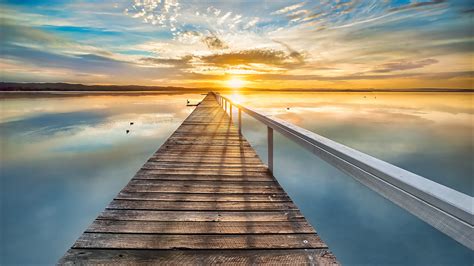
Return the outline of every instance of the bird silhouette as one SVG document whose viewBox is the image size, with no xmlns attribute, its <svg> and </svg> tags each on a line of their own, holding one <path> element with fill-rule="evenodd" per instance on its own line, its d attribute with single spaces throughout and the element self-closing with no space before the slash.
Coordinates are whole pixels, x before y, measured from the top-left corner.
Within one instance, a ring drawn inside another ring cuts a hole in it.
<svg viewBox="0 0 474 266">
<path fill-rule="evenodd" d="M 134 122 L 130 122 L 130 125 L 134 125 Z"/>
<path fill-rule="evenodd" d="M 131 130 L 126 130 L 126 134 L 128 134 L 130 131 Z"/>
</svg>

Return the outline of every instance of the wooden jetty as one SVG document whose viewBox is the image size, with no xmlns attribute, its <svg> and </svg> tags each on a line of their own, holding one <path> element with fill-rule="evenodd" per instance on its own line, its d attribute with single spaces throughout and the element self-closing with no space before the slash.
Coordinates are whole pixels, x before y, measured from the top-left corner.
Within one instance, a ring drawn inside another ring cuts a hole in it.
<svg viewBox="0 0 474 266">
<path fill-rule="evenodd" d="M 232 123 L 230 118 L 218 103 L 214 94 L 208 94 L 176 131 L 143 166 L 131 180 L 79 238 L 60 260 L 58 264 L 164 264 L 168 265 L 211 264 L 240 264 L 333 265 L 338 264 L 333 255 L 279 184 L 267 167 L 259 158 L 254 150 Z"/>
</svg>

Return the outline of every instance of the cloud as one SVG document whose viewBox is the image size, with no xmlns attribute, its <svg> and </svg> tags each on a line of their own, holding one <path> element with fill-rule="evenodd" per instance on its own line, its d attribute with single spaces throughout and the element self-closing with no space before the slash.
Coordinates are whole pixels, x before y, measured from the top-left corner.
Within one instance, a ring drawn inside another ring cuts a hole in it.
<svg viewBox="0 0 474 266">
<path fill-rule="evenodd" d="M 244 27 L 245 30 L 246 28 L 246 30 L 251 28 L 255 26 L 256 26 L 256 25 L 260 20 L 260 19 L 256 17 L 256 18 L 251 19 Z"/>
<path fill-rule="evenodd" d="M 191 56 L 184 56 L 184 57 L 176 59 L 170 58 L 157 58 L 149 57 L 141 58 L 140 61 L 146 63 L 151 64 L 158 67 L 173 67 L 182 69 L 191 67 L 190 63 L 193 57 Z"/>
<path fill-rule="evenodd" d="M 290 20 L 290 22 L 296 22 L 301 20 L 306 17 L 310 14 L 310 12 L 309 10 L 302 9 L 295 11 L 288 14 L 287 15 L 287 16 Z"/>
<path fill-rule="evenodd" d="M 287 44 L 283 42 L 275 40 L 273 40 L 273 41 L 282 45 L 289 51 L 289 57 L 293 58 L 294 59 L 302 64 L 304 63 L 305 56 L 301 53 L 297 51 L 292 48 Z"/>
<path fill-rule="evenodd" d="M 17 46 L 21 46 L 43 50 L 53 50 L 57 53 L 68 53 L 72 54 L 81 53 L 95 53 L 104 56 L 111 56 L 111 53 L 106 50 L 89 45 L 76 42 L 71 40 L 43 30 L 20 24 L 18 21 L 6 18 L 0 20 L 0 25 L 2 32 L 2 38 L 0 38 L 0 45 L 3 46 L 11 44 Z"/>
<path fill-rule="evenodd" d="M 222 11 L 221 10 L 216 8 L 212 6 L 209 6 L 206 10 L 208 14 L 212 14 L 216 16 L 219 16 Z"/>
<path fill-rule="evenodd" d="M 334 6 L 334 9 L 339 13 L 342 15 L 351 13 L 354 9 L 358 3 L 360 1 L 350 1 L 346 2 L 340 2 Z"/>
<path fill-rule="evenodd" d="M 334 0 L 316 1 L 296 0 L 289 4 L 277 1 L 234 1 L 223 1 L 210 4 L 206 1 L 144 0 L 130 0 L 99 4 L 91 0 L 84 0 L 77 3 L 58 2 L 52 5 L 25 2 L 21 5 L 0 4 L 0 11 L 2 31 L 0 63 L 9 64 L 8 75 L 18 72 L 31 80 L 42 75 L 46 69 L 57 71 L 64 69 L 64 76 L 84 74 L 105 76 L 100 82 L 112 83 L 128 78 L 129 83 L 157 81 L 186 85 L 195 81 L 204 84 L 201 75 L 194 80 L 188 74 L 243 75 L 250 83 L 254 77 L 263 80 L 252 84 L 261 87 L 269 84 L 282 87 L 285 81 L 296 86 L 308 87 L 313 85 L 371 86 L 381 80 L 406 78 L 410 86 L 417 86 L 431 77 L 457 78 L 443 83 L 436 81 L 435 85 L 468 86 L 469 76 L 460 74 L 471 70 L 473 45 L 470 17 L 459 12 L 472 10 L 469 1 L 440 1 L 418 0 L 390 1 Z M 213 77 L 205 81 L 212 85 Z M 54 79 L 54 74 L 44 74 Z M 447 68 L 452 72 L 444 73 Z"/>
<path fill-rule="evenodd" d="M 393 8 L 392 8 L 387 11 L 391 12 L 405 10 L 412 9 L 420 7 L 423 7 L 437 5 L 446 2 L 446 0 L 431 0 L 433 1 L 416 2 L 409 4 Z"/>
<path fill-rule="evenodd" d="M 315 13 L 309 14 L 305 17 L 300 20 L 300 22 L 307 22 L 312 21 L 318 18 L 319 18 L 325 14 L 321 12 L 317 12 Z"/>
<path fill-rule="evenodd" d="M 271 14 L 275 15 L 279 15 L 288 13 L 289 12 L 300 8 L 306 4 L 303 2 L 301 3 L 288 6 L 285 7 L 271 13 Z"/>
<path fill-rule="evenodd" d="M 386 63 L 376 67 L 377 68 L 371 72 L 380 73 L 384 73 L 396 71 L 415 69 L 420 68 L 437 63 L 438 63 L 438 60 L 429 58 L 431 59 L 426 59 L 417 61 L 413 61 L 403 60 L 395 62 Z"/>
<path fill-rule="evenodd" d="M 176 31 L 177 27 L 177 19 L 180 15 L 180 11 L 181 7 L 179 2 L 175 0 L 153 1 L 147 0 L 134 0 L 132 4 L 124 10 L 124 13 L 134 18 L 141 18 L 145 23 L 149 23 L 153 25 L 158 25 L 164 27 L 168 27 L 172 31 Z"/>
<path fill-rule="evenodd" d="M 232 52 L 222 53 L 218 53 L 206 56 L 202 56 L 198 58 L 204 63 L 215 66 L 221 67 L 225 67 L 241 65 L 256 64 L 263 64 L 271 66 L 276 66 L 290 68 L 304 63 L 303 59 L 300 54 L 292 53 L 288 54 L 283 51 L 268 49 L 252 49 L 250 50 L 245 50 Z"/>
<path fill-rule="evenodd" d="M 62 68 L 80 71 L 80 72 L 101 73 L 112 73 L 116 70 L 121 70 L 131 65 L 130 63 L 121 61 L 95 54 L 83 53 L 71 54 L 55 53 L 45 50 L 33 48 L 12 44 L 2 44 L 2 58 L 22 61 L 31 63 L 39 67 L 43 67 Z"/>
<path fill-rule="evenodd" d="M 214 50 L 224 49 L 229 48 L 228 45 L 216 36 L 214 35 L 209 35 L 211 36 L 206 36 L 202 38 L 202 41 L 207 45 L 209 49 Z"/>
<path fill-rule="evenodd" d="M 226 14 L 219 18 L 218 23 L 219 25 L 224 23 L 224 21 L 232 15 L 232 12 L 227 12 Z"/>
<path fill-rule="evenodd" d="M 65 39 L 46 32 L 16 23 L 16 21 L 2 18 L 0 21 L 0 25 L 2 32 L 2 37 L 0 41 L 3 43 L 24 43 L 30 45 L 48 45 L 63 46 L 71 43 Z"/>
<path fill-rule="evenodd" d="M 447 79 L 472 77 L 474 75 L 474 71 L 454 71 L 452 72 L 422 73 L 410 73 L 398 74 L 376 75 L 364 74 L 342 75 L 334 76 L 312 75 L 300 75 L 278 74 L 263 74 L 249 75 L 248 77 L 253 80 L 303 80 L 326 81 L 342 81 L 365 80 L 379 80 L 402 79 L 406 78 L 419 79 L 434 79 L 438 80 Z"/>
</svg>

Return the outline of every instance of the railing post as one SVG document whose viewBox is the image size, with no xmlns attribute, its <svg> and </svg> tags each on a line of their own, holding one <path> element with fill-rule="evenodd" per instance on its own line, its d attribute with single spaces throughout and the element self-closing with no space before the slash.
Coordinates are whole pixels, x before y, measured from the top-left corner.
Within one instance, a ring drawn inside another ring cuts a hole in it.
<svg viewBox="0 0 474 266">
<path fill-rule="evenodd" d="M 267 126 L 267 133 L 268 151 L 268 167 L 271 172 L 273 172 L 273 128 Z"/>
<path fill-rule="evenodd" d="M 232 110 L 233 109 L 232 102 L 229 102 L 229 111 L 230 121 L 232 122 L 233 115 Z"/>
<path fill-rule="evenodd" d="M 224 101 L 225 106 L 224 109 L 226 113 L 227 111 L 227 101 L 225 98 Z"/>
<path fill-rule="evenodd" d="M 238 108 L 238 123 L 239 135 L 242 135 L 242 127 L 241 112 L 241 108 Z"/>
</svg>

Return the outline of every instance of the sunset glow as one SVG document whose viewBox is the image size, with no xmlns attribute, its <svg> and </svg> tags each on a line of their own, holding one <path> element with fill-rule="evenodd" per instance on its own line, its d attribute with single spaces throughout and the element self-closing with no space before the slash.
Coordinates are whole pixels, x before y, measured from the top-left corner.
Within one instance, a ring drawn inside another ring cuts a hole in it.
<svg viewBox="0 0 474 266">
<path fill-rule="evenodd" d="M 1 25 L 2 30 L 0 64 L 3 82 L 62 82 L 92 84 L 126 84 L 212 88 L 226 87 L 267 88 L 277 89 L 296 88 L 473 88 L 473 69 L 472 4 L 466 0 L 444 1 L 424 0 L 308 1 L 244 1 L 126 0 L 120 1 L 20 1 L 6 0 L 0 2 Z M 229 75 L 238 75 L 243 82 L 233 78 L 229 79 Z"/>
<path fill-rule="evenodd" d="M 236 89 L 242 88 L 245 84 L 245 83 L 242 79 L 235 77 L 233 77 L 227 81 L 227 85 L 229 88 Z"/>
<path fill-rule="evenodd" d="M 423 265 L 473 265 L 471 240 L 473 191 L 474 131 L 474 0 L 46 0 L 0 0 L 0 222 L 0 265 L 107 264 L 210 264 Z"/>
</svg>

